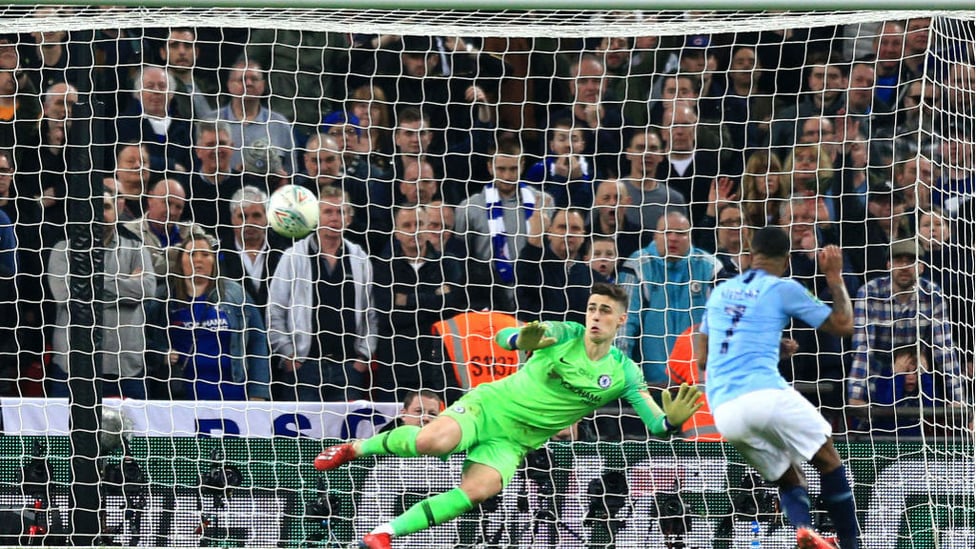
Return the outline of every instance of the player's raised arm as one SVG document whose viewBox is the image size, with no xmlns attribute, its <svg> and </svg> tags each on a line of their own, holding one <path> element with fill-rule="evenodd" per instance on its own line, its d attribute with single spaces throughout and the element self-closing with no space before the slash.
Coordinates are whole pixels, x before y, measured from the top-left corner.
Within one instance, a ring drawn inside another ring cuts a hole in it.
<svg viewBox="0 0 976 549">
<path fill-rule="evenodd" d="M 558 342 L 558 336 L 549 335 L 549 324 L 532 321 L 519 328 L 505 328 L 499 331 L 496 335 L 496 342 L 503 348 L 507 350 L 515 350 L 532 351 L 548 347 Z"/>
<path fill-rule="evenodd" d="M 842 273 L 843 260 L 841 250 L 836 246 L 830 245 L 823 248 L 819 253 L 819 263 L 826 277 L 826 281 L 831 292 L 833 303 L 831 312 L 827 319 L 817 328 L 823 331 L 841 337 L 848 337 L 853 335 L 854 325 L 852 303 L 843 280 Z"/>
<path fill-rule="evenodd" d="M 665 390 L 662 394 L 663 409 L 653 399 L 647 390 L 636 391 L 637 398 L 630 396 L 625 396 L 653 435 L 660 436 L 676 432 L 680 427 L 684 423 L 704 405 L 700 390 L 696 387 L 683 383 L 680 387 L 676 396 L 672 398 L 670 392 Z"/>
</svg>

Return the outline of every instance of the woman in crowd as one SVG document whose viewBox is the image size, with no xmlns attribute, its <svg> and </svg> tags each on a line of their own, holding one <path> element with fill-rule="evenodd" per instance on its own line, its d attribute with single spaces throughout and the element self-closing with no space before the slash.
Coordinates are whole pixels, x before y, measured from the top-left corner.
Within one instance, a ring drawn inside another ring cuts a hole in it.
<svg viewBox="0 0 976 549">
<path fill-rule="evenodd" d="M 168 358 L 173 375 L 184 382 L 171 396 L 194 400 L 267 400 L 270 396 L 270 374 L 268 345 L 263 321 L 257 307 L 251 303 L 241 284 L 218 276 L 217 243 L 212 236 L 192 232 L 180 245 L 179 262 L 169 284 L 170 295 L 162 311 L 164 318 L 157 318 L 154 325 L 162 328 L 154 346 L 158 350 L 164 350 L 167 341 L 169 345 Z"/>
<path fill-rule="evenodd" d="M 781 204 L 789 198 L 789 189 L 783 183 L 783 168 L 779 158 L 766 152 L 758 152 L 749 157 L 742 179 L 742 208 L 745 216 L 744 225 L 758 229 L 766 226 L 779 218 Z"/>
<path fill-rule="evenodd" d="M 789 190 L 791 194 L 802 193 L 810 193 L 822 196 L 828 195 L 832 191 L 833 177 L 833 164 L 821 145 L 815 144 L 798 144 L 786 156 L 784 163 L 784 172 L 792 175 L 792 183 Z"/>
</svg>

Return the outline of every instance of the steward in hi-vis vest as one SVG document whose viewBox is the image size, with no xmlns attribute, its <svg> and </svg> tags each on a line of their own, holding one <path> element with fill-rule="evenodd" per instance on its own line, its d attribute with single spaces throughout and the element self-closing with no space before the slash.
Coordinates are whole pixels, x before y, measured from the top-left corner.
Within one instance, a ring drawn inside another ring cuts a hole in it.
<svg viewBox="0 0 976 549">
<path fill-rule="evenodd" d="M 697 324 L 690 327 L 678 336 L 669 356 L 667 372 L 670 380 L 677 385 L 684 384 L 704 386 L 705 380 L 705 371 L 699 369 L 695 358 L 693 337 L 698 328 Z M 711 411 L 707 401 L 703 395 L 702 400 L 705 404 L 681 426 L 678 436 L 684 439 L 699 441 L 722 441 L 723 439 L 716 429 Z"/>
<path fill-rule="evenodd" d="M 445 372 L 447 379 L 447 390 L 459 389 L 462 394 L 482 383 L 489 382 L 503 378 L 515 372 L 524 357 L 517 350 L 507 350 L 498 345 L 494 339 L 495 334 L 503 328 L 517 327 L 521 324 L 512 315 L 490 311 L 469 311 L 433 324 L 432 329 L 433 334 L 441 336 L 445 355 Z M 450 382 L 448 362 L 453 365 L 454 383 Z M 447 403 L 456 399 L 460 394 L 448 396 Z"/>
</svg>

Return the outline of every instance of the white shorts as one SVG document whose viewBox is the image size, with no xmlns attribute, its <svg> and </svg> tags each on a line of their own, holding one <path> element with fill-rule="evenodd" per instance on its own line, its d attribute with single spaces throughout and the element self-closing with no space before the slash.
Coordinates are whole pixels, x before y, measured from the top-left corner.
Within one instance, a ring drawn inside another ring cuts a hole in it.
<svg viewBox="0 0 976 549">
<path fill-rule="evenodd" d="M 832 430 L 830 425 L 813 405 L 794 389 L 767 389 L 749 393 L 722 404 L 713 413 L 716 428 L 768 482 L 778 480 L 793 464 L 797 465 L 809 461 L 830 437 Z"/>
</svg>

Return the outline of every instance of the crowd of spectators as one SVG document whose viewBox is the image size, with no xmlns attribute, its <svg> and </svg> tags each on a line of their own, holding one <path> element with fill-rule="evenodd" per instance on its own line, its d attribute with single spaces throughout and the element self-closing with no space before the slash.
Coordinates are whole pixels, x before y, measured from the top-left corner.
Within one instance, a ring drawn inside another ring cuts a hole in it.
<svg viewBox="0 0 976 549">
<path fill-rule="evenodd" d="M 353 35 L 314 32 L 176 28 L 86 33 L 0 34 L 0 289 L 5 297 L 0 352 L 4 394 L 30 394 L 25 378 L 41 364 L 46 395 L 66 395 L 68 313 L 67 189 L 73 175 L 68 149 L 78 103 L 88 104 L 112 149 L 94 182 L 104 188 L 103 248 L 105 256 L 102 371 L 104 394 L 138 398 L 333 400 L 364 398 L 401 402 L 409 391 L 444 391 L 454 377 L 432 325 L 462 312 L 488 309 L 526 320 L 582 320 L 588 288 L 595 280 L 623 283 L 631 293 L 631 313 L 618 344 L 641 364 L 649 384 L 667 384 L 667 360 L 677 337 L 700 321 L 706 297 L 723 279 L 748 269 L 750 231 L 770 224 L 788 227 L 793 243 L 789 274 L 823 300 L 831 300 L 814 252 L 824 244 L 842 245 L 849 291 L 856 298 L 857 332 L 850 341 L 823 335 L 797 322 L 788 329 L 799 348 L 780 367 L 787 379 L 834 384 L 832 396 L 811 396 L 835 404 L 963 403 L 973 398 L 973 220 L 976 65 L 972 42 L 931 41 L 933 19 L 725 35 L 512 41 L 433 36 Z M 305 185 L 320 196 L 320 228 L 306 238 L 290 241 L 267 229 L 266 200 L 281 184 Z"/>
</svg>

